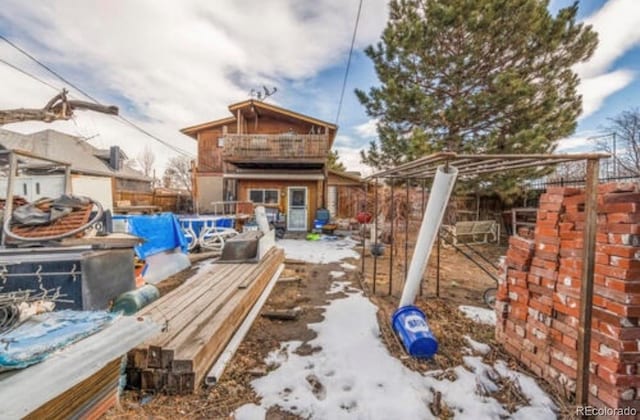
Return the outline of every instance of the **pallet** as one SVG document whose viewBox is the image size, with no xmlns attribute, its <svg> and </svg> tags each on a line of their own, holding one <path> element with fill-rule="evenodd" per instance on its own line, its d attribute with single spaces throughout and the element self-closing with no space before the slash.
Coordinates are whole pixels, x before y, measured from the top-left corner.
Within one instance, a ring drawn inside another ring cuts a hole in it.
<svg viewBox="0 0 640 420">
<path fill-rule="evenodd" d="M 127 360 L 127 381 L 130 388 L 148 391 L 162 391 L 169 394 L 184 394 L 193 393 L 204 379 L 209 369 L 222 353 L 228 343 L 284 260 L 283 250 L 272 248 L 258 264 L 216 264 L 196 274 L 181 286 L 145 308 L 139 313 L 165 325 L 165 330 L 129 353 Z"/>
</svg>

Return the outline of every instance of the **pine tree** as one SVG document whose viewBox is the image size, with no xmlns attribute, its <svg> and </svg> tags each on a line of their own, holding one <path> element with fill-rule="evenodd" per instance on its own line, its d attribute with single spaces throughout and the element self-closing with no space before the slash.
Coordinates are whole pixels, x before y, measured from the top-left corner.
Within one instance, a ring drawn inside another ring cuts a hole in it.
<svg viewBox="0 0 640 420">
<path fill-rule="evenodd" d="M 363 162 L 378 169 L 388 168 L 424 155 L 445 149 L 462 153 L 549 153 L 553 151 L 555 141 L 569 135 L 575 130 L 577 118 L 581 112 L 581 98 L 576 91 L 579 80 L 571 66 L 592 56 L 597 44 L 597 35 L 590 27 L 576 22 L 578 3 L 559 11 L 555 18 L 548 10 L 548 0 L 391 0 L 390 17 L 379 43 L 364 50 L 373 62 L 381 84 L 365 92 L 357 90 L 356 94 L 370 117 L 378 119 L 378 142 L 371 142 L 368 152 L 361 151 Z M 511 177 L 510 186 L 516 185 L 516 177 Z"/>
<path fill-rule="evenodd" d="M 339 154 L 337 150 L 330 150 L 327 157 L 327 167 L 330 169 L 343 172 L 346 171 L 346 167 L 344 165 L 340 160 L 340 158 Z"/>
</svg>

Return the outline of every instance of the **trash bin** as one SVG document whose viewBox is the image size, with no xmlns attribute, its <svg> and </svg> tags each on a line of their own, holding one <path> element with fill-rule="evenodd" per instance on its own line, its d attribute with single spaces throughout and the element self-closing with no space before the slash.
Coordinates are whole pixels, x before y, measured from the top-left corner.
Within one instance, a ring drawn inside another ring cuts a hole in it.
<svg viewBox="0 0 640 420">
<path fill-rule="evenodd" d="M 427 323 L 425 315 L 420 309 L 412 305 L 407 305 L 396 310 L 392 317 L 392 325 L 393 329 L 400 338 L 408 354 L 414 357 L 423 358 L 430 358 L 437 352 L 438 344 Z"/>
</svg>

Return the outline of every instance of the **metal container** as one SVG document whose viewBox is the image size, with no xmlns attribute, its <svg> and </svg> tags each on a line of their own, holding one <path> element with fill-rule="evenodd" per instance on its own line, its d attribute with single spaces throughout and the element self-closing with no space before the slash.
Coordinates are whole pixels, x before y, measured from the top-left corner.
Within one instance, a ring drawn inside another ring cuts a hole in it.
<svg viewBox="0 0 640 420">
<path fill-rule="evenodd" d="M 71 247 L 67 248 L 32 248 L 0 250 L 0 286 L 3 292 L 26 290 L 57 289 L 66 301 L 57 302 L 56 309 L 93 310 L 104 310 L 109 308 L 113 300 L 123 293 L 135 288 L 133 249 L 92 250 L 87 247 Z"/>
</svg>

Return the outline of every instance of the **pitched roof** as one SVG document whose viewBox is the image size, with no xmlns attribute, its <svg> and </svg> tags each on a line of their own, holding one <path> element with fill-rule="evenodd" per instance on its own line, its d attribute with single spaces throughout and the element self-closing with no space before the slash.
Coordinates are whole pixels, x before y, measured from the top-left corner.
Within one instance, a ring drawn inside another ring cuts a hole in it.
<svg viewBox="0 0 640 420">
<path fill-rule="evenodd" d="M 199 124 L 181 129 L 180 131 L 185 134 L 195 138 L 196 133 L 204 129 L 212 128 L 232 122 L 237 120 L 233 111 L 243 108 L 255 107 L 263 109 L 295 119 L 316 125 L 325 126 L 330 130 L 337 131 L 337 127 L 335 124 L 325 121 L 274 105 L 253 99 L 250 99 L 229 105 L 228 109 L 233 115 L 233 116 L 215 120 Z"/>
<path fill-rule="evenodd" d="M 332 169 L 329 169 L 328 172 L 331 175 L 351 181 L 358 184 L 362 184 L 366 183 L 366 181 L 360 177 L 359 172 L 353 173 L 355 172 L 345 172 Z"/>
<path fill-rule="evenodd" d="M 96 148 L 80 138 L 49 129 L 27 135 L 0 128 L 0 147 L 7 149 L 17 149 L 29 152 L 44 157 L 59 161 L 71 163 L 72 172 L 101 176 L 112 176 L 118 178 L 143 181 L 151 181 L 151 179 L 140 172 L 124 165 L 120 170 L 114 170 L 109 164 L 104 150 Z"/>
</svg>

